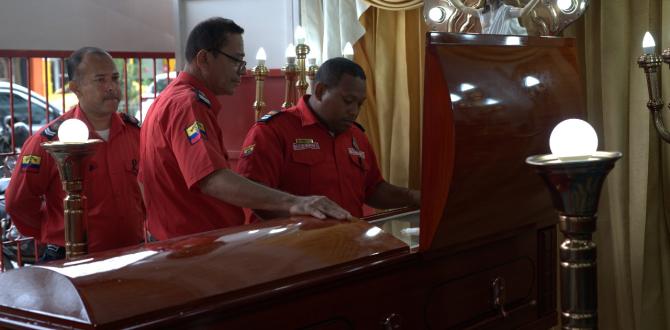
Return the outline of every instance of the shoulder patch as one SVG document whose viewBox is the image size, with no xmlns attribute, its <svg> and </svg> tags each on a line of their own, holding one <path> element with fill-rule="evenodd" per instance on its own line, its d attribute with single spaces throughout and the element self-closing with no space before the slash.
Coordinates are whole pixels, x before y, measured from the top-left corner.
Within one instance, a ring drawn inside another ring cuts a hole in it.
<svg viewBox="0 0 670 330">
<path fill-rule="evenodd" d="M 196 99 L 204 104 L 209 108 L 211 108 L 211 102 L 207 97 L 204 92 L 201 91 L 195 88 L 192 89 L 195 94 Z"/>
<path fill-rule="evenodd" d="M 142 127 L 141 126 L 140 122 L 135 117 L 131 116 L 124 112 L 119 112 L 120 115 L 122 120 L 126 123 L 127 123 L 138 128 Z"/>
<path fill-rule="evenodd" d="M 365 130 L 363 126 L 359 123 L 355 121 L 352 123 L 356 125 L 354 126 L 357 126 L 361 131 L 365 132 Z"/>
<path fill-rule="evenodd" d="M 29 172 L 38 173 L 40 169 L 41 163 L 41 157 L 37 155 L 24 155 L 21 159 L 21 171 L 25 172 Z"/>
<path fill-rule="evenodd" d="M 280 110 L 273 110 L 271 111 L 270 111 L 265 114 L 258 119 L 257 122 L 263 122 L 263 123 L 267 122 L 273 118 L 284 112 Z"/>
<path fill-rule="evenodd" d="M 52 141 L 57 135 L 59 126 L 60 126 L 65 119 L 59 119 L 55 121 L 50 125 L 43 130 L 41 134 L 44 137 L 49 141 Z"/>
<path fill-rule="evenodd" d="M 192 145 L 200 141 L 204 138 L 207 138 L 207 133 L 205 127 L 201 122 L 195 121 L 195 122 L 185 129 L 187 139 L 191 145 Z"/>
<path fill-rule="evenodd" d="M 248 146 L 244 147 L 241 153 L 242 157 L 246 157 L 250 156 L 253 152 L 255 148 L 255 143 Z"/>
</svg>

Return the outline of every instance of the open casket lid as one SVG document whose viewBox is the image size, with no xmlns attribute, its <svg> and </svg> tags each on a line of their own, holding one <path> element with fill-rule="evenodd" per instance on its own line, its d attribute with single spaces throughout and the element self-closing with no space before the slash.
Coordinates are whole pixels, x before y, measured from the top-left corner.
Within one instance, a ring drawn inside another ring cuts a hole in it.
<svg viewBox="0 0 670 330">
<path fill-rule="evenodd" d="M 571 38 L 538 37 L 430 32 L 426 41 L 422 151 L 422 193 L 420 251 L 434 251 L 482 239 L 492 239 L 526 226 L 553 224 L 556 220 L 551 201 L 541 180 L 524 161 L 528 156 L 548 153 L 550 131 L 561 121 L 568 118 L 586 118 L 586 113 L 575 41 Z"/>
</svg>

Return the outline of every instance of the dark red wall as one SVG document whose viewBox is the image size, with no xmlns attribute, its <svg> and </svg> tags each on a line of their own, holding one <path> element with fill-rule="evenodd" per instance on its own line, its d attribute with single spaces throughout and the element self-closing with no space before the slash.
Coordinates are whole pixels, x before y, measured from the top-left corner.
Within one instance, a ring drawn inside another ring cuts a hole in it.
<svg viewBox="0 0 670 330">
<path fill-rule="evenodd" d="M 250 75 L 244 75 L 242 81 L 233 96 L 224 96 L 218 97 L 222 105 L 222 110 L 219 115 L 218 119 L 223 131 L 225 144 L 229 154 L 231 167 L 235 170 L 237 160 L 245 137 L 248 130 L 254 122 L 254 114 L 253 103 L 255 99 L 255 90 L 256 82 L 254 76 Z M 284 100 L 285 78 L 279 69 L 272 69 L 265 79 L 264 88 L 264 99 L 267 105 L 266 112 L 272 110 L 279 110 Z"/>
</svg>

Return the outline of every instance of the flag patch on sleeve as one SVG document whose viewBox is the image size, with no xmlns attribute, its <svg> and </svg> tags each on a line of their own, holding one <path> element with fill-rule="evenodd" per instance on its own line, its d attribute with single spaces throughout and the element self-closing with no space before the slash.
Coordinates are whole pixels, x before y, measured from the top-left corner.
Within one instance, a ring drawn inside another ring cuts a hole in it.
<svg viewBox="0 0 670 330">
<path fill-rule="evenodd" d="M 32 155 L 26 155 L 22 157 L 21 163 L 21 167 L 22 171 L 29 172 L 35 172 L 33 173 L 39 172 L 40 167 L 41 163 L 41 158 L 40 156 Z"/>
<path fill-rule="evenodd" d="M 205 128 L 203 124 L 197 121 L 195 121 L 195 122 L 185 129 L 186 135 L 191 145 L 192 145 L 207 137 L 206 129 Z"/>
<path fill-rule="evenodd" d="M 242 156 L 244 157 L 248 156 L 252 154 L 255 147 L 255 144 L 252 144 L 246 147 L 242 150 Z"/>
</svg>

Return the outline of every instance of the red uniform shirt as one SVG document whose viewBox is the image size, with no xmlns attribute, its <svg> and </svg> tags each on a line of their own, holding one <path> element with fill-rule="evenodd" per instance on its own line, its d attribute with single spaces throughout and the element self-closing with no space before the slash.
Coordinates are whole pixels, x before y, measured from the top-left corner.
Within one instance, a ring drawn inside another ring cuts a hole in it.
<svg viewBox="0 0 670 330">
<path fill-rule="evenodd" d="M 238 172 L 248 178 L 271 187 L 297 195 L 325 195 L 358 218 L 363 215 L 362 207 L 366 199 L 374 192 L 376 187 L 383 179 L 379 170 L 375 155 L 362 129 L 357 125 L 353 125 L 346 131 L 333 137 L 326 127 L 318 121 L 307 103 L 308 96 L 304 96 L 296 106 L 270 116 L 268 115 L 252 126 L 245 139 L 240 159 L 238 163 Z"/>
<path fill-rule="evenodd" d="M 145 197 L 149 230 L 155 238 L 162 240 L 173 237 L 243 224 L 244 216 L 241 208 L 224 202 L 201 192 L 197 184 L 202 179 L 217 170 L 229 168 L 221 130 L 217 123 L 216 118 L 220 105 L 214 94 L 196 79 L 185 72 L 181 72 L 175 80 L 156 99 L 148 113 L 141 132 L 141 144 L 140 181 L 144 186 Z"/>
<path fill-rule="evenodd" d="M 144 210 L 137 180 L 140 128 L 124 115 L 115 112 L 112 116 L 109 139 L 101 144 L 86 165 L 87 169 L 84 175 L 84 194 L 87 199 L 87 220 L 89 251 L 96 252 L 141 243 L 144 239 L 143 230 Z M 61 122 L 67 119 L 76 118 L 85 122 L 89 129 L 89 137 L 101 139 L 88 121 L 84 112 L 78 106 L 53 121 L 25 141 L 6 193 L 6 206 L 12 221 L 23 235 L 35 237 L 42 242 L 64 246 L 64 221 L 63 200 L 65 196 L 55 161 L 40 145 L 43 142 L 58 140 L 57 129 Z"/>
</svg>

